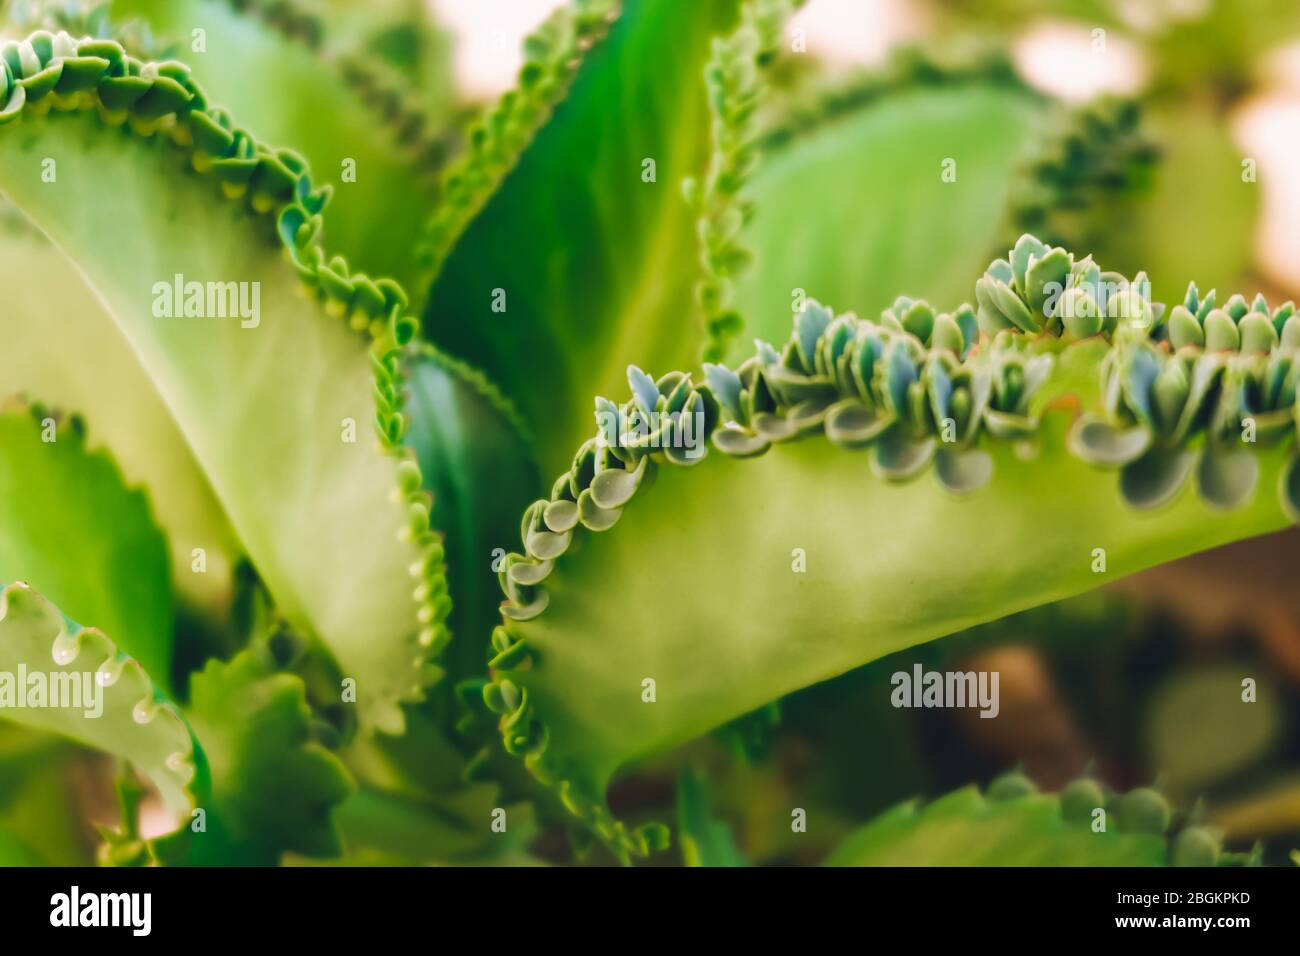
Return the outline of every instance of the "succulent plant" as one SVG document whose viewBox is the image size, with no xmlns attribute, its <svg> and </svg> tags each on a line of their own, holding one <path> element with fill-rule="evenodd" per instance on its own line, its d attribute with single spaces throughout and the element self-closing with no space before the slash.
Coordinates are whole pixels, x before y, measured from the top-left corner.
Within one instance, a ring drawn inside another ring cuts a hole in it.
<svg viewBox="0 0 1300 956">
<path fill-rule="evenodd" d="M 0 259 L 9 300 L 0 372 L 0 668 L 94 673 L 104 712 L 65 707 L 0 708 L 0 716 L 116 757 L 121 826 L 101 828 L 100 863 L 272 864 L 289 855 L 483 863 L 525 852 L 533 819 L 557 820 L 625 863 L 669 846 L 666 823 L 625 820 L 606 803 L 606 788 L 625 768 L 715 731 L 763 731 L 785 695 L 878 658 L 1205 548 L 1278 529 L 1300 516 L 1294 307 L 1189 292 L 1171 311 L 1152 301 L 1145 274 L 1125 278 L 1069 251 L 1057 205 L 1105 217 L 1154 158 L 1128 105 L 1073 112 L 1023 86 L 998 56 L 952 67 L 917 54 L 869 81 L 777 91 L 782 28 L 796 0 L 677 5 L 663 0 L 573 0 L 528 39 L 516 86 L 462 129 L 437 56 L 437 29 L 380 5 L 367 13 L 189 0 L 173 5 L 121 2 L 107 15 L 61 4 L 37 9 L 39 27 L 0 46 Z M 1048 798 L 1010 777 L 869 823 L 829 862 L 925 861 L 930 825 L 990 827 L 1018 845 L 958 862 L 1036 862 L 1062 852 L 1075 862 L 1239 862 L 1209 829 L 1177 819 L 1155 791 L 1115 797 L 1091 780 Z M 864 256 L 836 223 L 864 215 L 831 187 L 798 216 L 781 214 L 794 178 L 820 168 L 865 178 L 890 143 L 922 152 L 934 179 L 946 157 L 907 131 L 968 112 L 1003 123 L 1001 135 L 957 151 L 959 189 L 901 215 L 885 182 L 871 242 L 899 245 L 899 258 Z M 677 828 L 688 862 L 738 861 L 740 855 L 711 816 L 704 780 L 682 779 Z M 963 291 L 975 303 L 936 308 L 1025 216 L 1050 225 L 1052 244 L 1027 234 Z M 176 824 L 169 833 L 144 832 L 139 775 Z M 1076 809 L 1102 799 L 1119 827 L 1095 842 Z M 896 275 L 922 277 L 924 299 L 884 285 Z M 1105 131 L 1107 171 L 1082 146 Z M 963 254 L 945 257 L 927 241 L 943 231 Z M 757 335 L 752 356 L 735 357 L 742 328 Z M 392 52 L 395 23 L 419 48 Z M 491 826 L 509 808 L 510 838 Z M 1197 495 L 1177 496 L 1194 470 Z"/>
</svg>

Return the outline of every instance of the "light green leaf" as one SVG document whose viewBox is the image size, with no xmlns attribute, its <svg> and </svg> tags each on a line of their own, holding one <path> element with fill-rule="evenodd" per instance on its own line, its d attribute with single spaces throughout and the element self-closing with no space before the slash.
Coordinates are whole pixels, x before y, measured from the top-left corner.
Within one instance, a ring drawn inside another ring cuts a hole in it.
<svg viewBox="0 0 1300 956">
<path fill-rule="evenodd" d="M 154 522 L 147 501 L 139 490 L 128 490 L 116 465 L 104 452 L 89 453 L 79 424 L 66 419 L 57 422 L 48 412 L 21 407 L 0 411 L 0 580 L 29 582 L 76 619 L 99 622 L 163 689 L 171 687 L 174 613 L 166 542 Z"/>
<path fill-rule="evenodd" d="M 1176 491 L 1205 435 L 1197 430 L 1167 442 L 1112 479 L 1076 455 L 1067 438 L 1077 415 L 1108 407 L 1099 384 L 1147 357 L 1152 378 L 1173 359 L 1125 336 L 1071 341 L 999 333 L 950 376 L 933 352 L 900 382 L 887 381 L 906 350 L 920 348 L 909 334 L 842 315 L 824 333 L 837 338 L 846 322 L 854 350 L 839 357 L 840 368 L 874 355 L 864 375 L 838 378 L 834 391 L 879 403 L 887 387 L 900 386 L 891 403 L 902 417 L 870 447 L 878 478 L 861 455 L 811 434 L 805 441 L 776 443 L 756 458 L 740 458 L 746 447 L 717 439 L 740 429 L 717 427 L 709 455 L 685 469 L 663 454 L 633 456 L 647 474 L 613 528 L 585 524 L 548 552 L 549 572 L 536 586 L 509 584 L 496 644 L 524 648 L 496 667 L 484 699 L 498 715 L 506 751 L 521 756 L 537 778 L 555 787 L 568 807 L 620 855 L 642 854 L 639 838 L 609 813 L 603 791 L 618 768 L 672 748 L 797 690 L 894 652 L 1013 612 L 1062 599 L 1158 563 L 1285 526 L 1288 516 L 1277 496 L 1258 496 L 1227 515 L 1194 494 L 1145 513 Z M 933 450 L 940 423 L 927 409 L 926 387 L 993 376 L 989 410 L 1024 419 L 1026 430 L 963 428 L 992 471 L 987 483 L 963 496 L 952 495 L 916 449 Z M 770 350 L 763 347 L 736 372 L 744 385 L 740 403 L 779 417 L 790 409 L 763 389 Z M 554 497 L 586 496 L 601 469 L 631 467 L 598 445 L 594 464 L 583 453 L 554 486 Z M 1293 454 L 1286 438 L 1255 447 L 1263 485 L 1274 485 Z M 782 378 L 808 384 L 812 371 L 793 354 L 798 328 L 787 341 Z M 1235 396 L 1223 394 L 1212 414 L 1234 428 Z M 532 534 L 547 503 L 536 502 L 524 518 L 524 537 Z M 838 424 L 828 418 L 822 425 L 833 438 Z M 809 353 L 824 355 L 825 338 Z M 875 339 L 893 337 L 882 351 Z"/>
<path fill-rule="evenodd" d="M 63 616 L 48 600 L 26 585 L 14 582 L 0 591 L 0 687 L 0 717 L 43 731 L 51 732 L 128 760 L 155 785 L 172 814 L 185 815 L 195 804 L 196 767 L 191 732 L 177 709 L 163 698 L 139 662 L 121 653 L 115 644 L 98 629 L 82 629 Z M 59 698 L 73 706 L 62 706 L 34 705 L 33 688 L 38 684 L 63 688 L 71 696 L 75 685 L 82 695 Z M 19 674 L 27 674 L 26 687 L 19 686 Z M 11 705 L 7 693 L 15 694 Z"/>
<path fill-rule="evenodd" d="M 392 388 L 393 337 L 405 335 L 398 298 L 331 261 L 314 245 L 311 212 L 322 200 L 294 170 L 301 161 L 218 136 L 213 113 L 197 114 L 203 95 L 174 79 L 182 69 L 143 68 L 141 83 L 155 88 L 126 109 L 119 109 L 128 88 L 101 74 L 96 87 L 73 94 L 78 110 L 42 116 L 40 103 L 27 102 L 23 122 L 0 129 L 0 187 L 65 253 L 125 336 L 168 409 L 272 595 L 291 623 L 321 638 L 356 684 L 362 726 L 401 730 L 400 702 L 417 699 L 432 675 L 423 663 L 445 615 L 440 560 L 427 527 L 427 511 L 399 481 L 399 457 L 385 452 L 400 436 L 401 422 Z M 185 316 L 182 301 L 164 307 L 179 275 L 184 282 L 244 283 L 245 306 L 257 292 L 258 314 L 221 318 Z M 335 309 L 379 327 L 375 349 L 301 295 L 305 281 Z M 248 207 L 283 211 L 298 268 L 286 264 L 272 226 Z M 45 184 L 37 173 L 43 156 L 56 159 L 59 181 Z M 377 418 L 387 435 L 378 454 L 370 427 Z M 112 121 L 125 120 L 134 136 L 104 125 L 96 111 Z M 255 173 L 247 192 L 240 188 L 240 173 Z M 366 309 L 387 311 L 389 320 L 369 319 Z M 222 198 L 217 179 L 241 202 Z M 248 159 L 228 158 L 226 150 L 246 150 Z M 185 168 L 194 156 L 208 174 Z M 179 155 L 173 137 L 195 152 Z M 104 45 L 85 48 L 121 55 Z M 180 123 L 167 109 L 184 111 Z"/>
<path fill-rule="evenodd" d="M 239 550 L 219 504 L 166 407 L 121 333 L 65 256 L 7 205 L 0 214 L 0 283 L 7 291 L 3 330 L 5 347 L 0 349 L 0 398 L 19 392 L 54 409 L 86 419 L 88 449 L 109 449 L 128 484 L 142 486 L 159 525 L 167 531 L 172 557 L 172 578 L 177 594 L 210 613 L 222 615 L 231 593 L 231 562 Z M 111 619 L 81 612 L 51 590 L 52 597 L 81 619 L 100 621 L 129 646 L 128 632 L 114 630 Z M 194 548 L 203 548 L 207 572 L 193 573 Z"/>
<path fill-rule="evenodd" d="M 359 39 L 355 23 L 337 24 L 305 7 L 302 11 L 315 26 L 296 33 L 276 23 L 274 5 L 258 1 L 243 11 L 227 0 L 114 0 L 115 15 L 144 17 L 158 35 L 176 43 L 176 56 L 193 67 L 195 79 L 204 86 L 214 104 L 227 109 L 261 141 L 291 144 L 303 154 L 322 182 L 334 183 L 335 192 L 326 217 L 331 248 L 364 271 L 393 276 L 412 289 L 421 273 L 414 252 L 425 212 L 435 196 L 436 173 L 449 149 L 444 127 L 451 123 L 453 101 L 446 75 L 433 92 L 442 97 L 441 109 L 430 113 L 428 97 L 416 100 L 405 90 L 405 81 L 370 52 L 353 50 Z M 192 51 L 196 29 L 204 30 L 205 52 Z M 344 179 L 345 164 L 356 173 L 354 180 Z"/>
<path fill-rule="evenodd" d="M 1167 864 L 1167 848 L 1163 837 L 1142 833 L 1125 833 L 1112 823 L 1105 832 L 1093 832 L 1089 817 L 1070 819 L 1063 813 L 1061 798 L 1054 794 L 1032 793 L 1007 799 L 992 799 L 971 785 L 923 805 L 913 800 L 891 809 L 848 837 L 830 856 L 826 865 L 837 866 L 1158 866 Z"/>
<path fill-rule="evenodd" d="M 1161 151 L 1151 194 L 1128 210 L 1118 223 L 1102 233 L 1096 252 L 1098 258 L 1128 275 L 1145 268 L 1151 276 L 1153 301 L 1179 302 L 1189 282 L 1195 280 L 1203 291 L 1235 287 L 1247 271 L 1252 255 L 1252 237 L 1260 200 L 1258 185 L 1242 181 L 1241 150 L 1229 139 L 1226 122 L 1190 107 L 1152 111 L 1147 119 Z"/>
<path fill-rule="evenodd" d="M 749 324 L 749 337 L 783 341 L 790 321 L 793 290 L 801 289 L 838 308 L 873 317 L 901 291 L 948 309 L 971 296 L 969 277 L 983 268 L 1004 234 L 1006 209 L 1018 170 L 1032 144 L 1042 105 L 1026 93 L 973 83 L 945 89 L 899 92 L 827 123 L 766 154 L 749 192 L 757 212 L 745 236 L 757 259 L 738 285 L 737 305 Z M 956 159 L 956 181 L 947 183 L 941 178 L 945 159 Z"/>
</svg>

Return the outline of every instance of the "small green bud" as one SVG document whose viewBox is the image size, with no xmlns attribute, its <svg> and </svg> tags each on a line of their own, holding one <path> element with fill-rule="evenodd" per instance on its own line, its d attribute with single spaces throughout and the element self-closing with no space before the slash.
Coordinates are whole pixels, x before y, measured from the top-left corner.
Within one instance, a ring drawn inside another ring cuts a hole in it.
<svg viewBox="0 0 1300 956">
<path fill-rule="evenodd" d="M 990 800 L 999 801 L 1014 799 L 1034 794 L 1039 790 L 1032 780 L 1019 771 L 1011 771 L 998 776 L 988 787 L 987 796 Z"/>
<path fill-rule="evenodd" d="M 1175 305 L 1171 313 L 1169 324 L 1169 339 L 1175 349 L 1180 349 L 1188 345 L 1203 346 L 1205 342 L 1205 332 L 1191 311 L 1183 305 Z"/>
<path fill-rule="evenodd" d="M 1168 803 L 1160 793 L 1150 788 L 1138 788 L 1122 796 L 1119 800 L 1117 808 L 1117 817 L 1120 830 L 1126 832 L 1163 835 L 1169 827 L 1171 813 Z"/>
<path fill-rule="evenodd" d="M 1264 352 L 1269 352 L 1279 342 L 1279 336 L 1268 316 L 1253 310 L 1243 318 L 1238 327 L 1241 351 L 1246 354 Z"/>
<path fill-rule="evenodd" d="M 1073 781 L 1061 791 L 1060 800 L 1063 819 L 1074 821 L 1090 821 L 1094 809 L 1105 806 L 1105 797 L 1101 787 L 1095 780 L 1086 778 Z"/>
<path fill-rule="evenodd" d="M 1235 323 L 1229 314 L 1223 310 L 1215 308 L 1209 313 L 1204 321 L 1205 345 L 1207 351 L 1236 351 L 1240 345 L 1240 334 Z"/>
<path fill-rule="evenodd" d="M 1158 424 L 1164 428 L 1172 428 L 1179 418 L 1190 392 L 1190 379 L 1185 366 L 1181 361 L 1175 359 L 1167 362 L 1157 376 L 1153 389 L 1156 416 Z"/>
<path fill-rule="evenodd" d="M 947 350 L 959 357 L 963 355 L 965 344 L 964 336 L 955 319 L 947 314 L 941 314 L 935 320 L 930 342 L 932 349 Z"/>
<path fill-rule="evenodd" d="M 1287 318 L 1283 327 L 1281 337 L 1281 344 L 1285 347 L 1296 348 L 1300 348 L 1300 314 L 1295 314 Z"/>
<path fill-rule="evenodd" d="M 1213 867 L 1217 864 L 1220 853 L 1219 841 L 1212 832 L 1203 827 L 1195 826 L 1183 830 L 1174 841 L 1171 856 L 1173 866 Z"/>
<path fill-rule="evenodd" d="M 1103 320 L 1098 307 L 1092 296 L 1082 288 L 1072 288 L 1063 294 L 1057 305 L 1056 314 L 1061 317 L 1067 333 L 1076 338 L 1085 338 L 1101 333 L 1103 326 Z"/>
</svg>

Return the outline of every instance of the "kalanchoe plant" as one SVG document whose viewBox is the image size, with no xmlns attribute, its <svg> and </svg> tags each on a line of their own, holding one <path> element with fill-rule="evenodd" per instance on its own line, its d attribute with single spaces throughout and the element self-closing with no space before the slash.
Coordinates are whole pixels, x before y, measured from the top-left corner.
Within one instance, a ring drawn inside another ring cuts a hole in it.
<svg viewBox="0 0 1300 956">
<path fill-rule="evenodd" d="M 453 105 L 391 83 L 443 74 L 438 62 L 374 54 L 392 26 L 273 4 L 194 1 L 169 7 L 123 2 L 107 17 L 57 5 L 0 50 L 0 179 L 7 347 L 0 362 L 0 665 L 94 672 L 104 690 L 102 717 L 50 707 L 0 713 L 118 758 L 121 821 L 101 825 L 101 863 L 277 863 L 286 853 L 421 862 L 499 859 L 524 850 L 528 825 L 494 840 L 492 812 L 563 820 L 579 846 L 597 841 L 624 862 L 670 845 L 666 824 L 622 819 L 605 802 L 609 783 L 628 766 L 721 728 L 746 742 L 771 725 L 783 695 L 886 655 L 1210 546 L 1277 529 L 1299 512 L 1293 308 L 1196 294 L 1168 312 L 1151 301 L 1144 275 L 1126 279 L 1026 234 L 974 284 L 974 302 L 944 311 L 836 262 L 846 247 L 815 211 L 772 216 L 794 172 L 831 157 L 837 175 L 856 177 L 883 153 L 863 143 L 909 143 L 912 118 L 996 118 L 995 155 L 962 154 L 974 182 L 954 191 L 979 257 L 1014 217 L 1016 183 L 1049 181 L 1104 213 L 1079 151 L 1053 144 L 1026 168 L 1036 120 L 1058 108 L 996 64 L 963 73 L 924 61 L 800 112 L 770 93 L 790 0 L 679 5 L 665 0 L 574 0 L 528 39 L 517 85 L 460 133 Z M 1010 777 L 983 797 L 970 791 L 872 823 L 830 860 L 863 863 L 923 850 L 930 825 L 985 825 L 1106 862 L 1225 861 L 1217 837 L 1183 818 L 1169 843 L 1169 809 L 1160 795 L 1114 797 L 1089 780 L 1054 798 L 1033 798 Z M 683 780 L 678 828 L 688 860 L 731 854 L 699 780 Z M 845 284 L 788 298 L 782 251 L 790 240 Z M 1085 802 L 1117 806 L 1121 832 L 1096 847 L 1063 828 Z M 883 226 L 937 234 L 951 222 L 948 198 Z M 144 832 L 138 775 L 171 813 L 172 832 Z M 1146 162 L 1129 111 L 1114 119 L 1125 158 Z M 207 58 L 187 65 L 190 20 L 206 22 Z M 840 314 L 816 300 L 840 295 L 882 311 Z M 743 327 L 761 336 L 743 361 L 731 355 Z M 910 272 L 948 262 L 923 243 Z M 788 573 L 795 552 L 822 570 L 806 578 Z M 1193 468 L 1198 494 L 1174 498 Z M 1095 466 L 1120 467 L 1119 492 Z"/>
<path fill-rule="evenodd" d="M 1294 505 L 1294 423 L 1254 445 L 1239 388 L 1216 388 L 1212 371 L 1235 359 L 1190 343 L 1174 351 L 1162 307 L 1143 297 L 1144 281 L 1114 276 L 1026 235 L 977 282 L 982 332 L 969 305 L 937 317 L 926 304 L 901 298 L 874 323 L 809 302 L 781 350 L 761 342 L 739 369 L 708 365 L 701 384 L 678 372 L 654 380 L 633 368 L 629 381 L 640 408 L 699 404 L 713 450 L 701 460 L 648 451 L 617 455 L 596 436 L 525 518 L 522 552 L 508 559 L 503 617 L 493 645 L 505 649 L 484 699 L 502 718 L 503 741 L 577 814 L 623 854 L 645 853 L 658 831 L 630 831 L 607 813 L 600 792 L 617 769 L 807 684 L 936 635 L 1096 585 L 1094 548 L 1102 548 L 1112 575 L 1284 524 Z M 1204 421 L 1249 440 L 1238 447 L 1205 452 L 1196 495 L 1141 521 L 1135 509 L 1169 503 L 1200 446 Z M 775 557 L 755 558 L 778 540 L 848 570 L 806 591 Z M 1086 301 L 1100 320 L 1074 332 L 1063 320 L 1061 290 L 1095 288 Z M 746 522 L 727 501 L 761 499 L 794 494 L 798 509 L 766 509 L 761 529 Z M 649 708 L 618 685 L 647 679 L 675 694 L 672 707 Z M 1247 360 L 1267 364 L 1275 384 L 1290 370 L 1290 351 L 1276 334 L 1272 349 Z M 990 544 L 1016 539 L 1025 545 L 993 568 L 974 558 Z M 841 638 L 826 643 L 798 624 L 801 614 L 832 623 Z M 1117 493 L 1090 466 L 1130 462 Z M 1035 490 L 1048 487 L 1074 501 L 1074 514 L 1066 519 Z M 1128 414 L 1133 428 L 1121 432 L 1078 409 Z M 725 602 L 698 589 L 702 567 L 716 574 Z M 859 552 L 845 528 L 873 528 L 871 548 Z M 581 595 L 612 587 L 622 599 L 608 608 Z M 1295 393 L 1278 384 L 1249 394 L 1294 402 Z M 1258 474 L 1267 474 L 1281 493 L 1251 496 Z M 697 647 L 690 620 L 708 621 L 710 641 Z M 584 531 L 597 532 L 578 554 L 566 553 Z M 652 530 L 663 520 L 679 530 L 669 540 Z M 1045 539 L 1032 529 L 1050 520 L 1055 533 Z M 869 468 L 853 451 L 869 450 Z M 937 484 L 917 480 L 931 469 Z"/>
</svg>

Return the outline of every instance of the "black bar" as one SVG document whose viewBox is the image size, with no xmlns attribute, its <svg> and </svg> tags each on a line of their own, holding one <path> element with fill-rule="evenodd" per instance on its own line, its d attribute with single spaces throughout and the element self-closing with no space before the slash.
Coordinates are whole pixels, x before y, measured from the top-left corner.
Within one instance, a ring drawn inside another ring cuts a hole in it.
<svg viewBox="0 0 1300 956">
<path fill-rule="evenodd" d="M 1298 881 L 1295 870 L 1226 868 L 1198 870 L 1118 869 L 774 869 L 724 870 L 549 868 L 374 869 L 348 868 L 200 870 L 152 869 L 10 869 L 0 872 L 0 917 L 7 932 L 57 936 L 76 933 L 133 942 L 137 939 L 215 944 L 270 938 L 309 943 L 374 942 L 410 937 L 438 947 L 469 934 L 527 928 L 580 946 L 608 921 L 637 923 L 652 936 L 673 925 L 703 927 L 734 940 L 783 930 L 824 941 L 840 927 L 851 927 L 855 939 L 883 939 L 924 926 L 927 940 L 973 938 L 1028 942 L 1124 937 L 1182 941 L 1194 936 L 1230 941 L 1255 931 L 1293 933 Z M 149 893 L 149 934 L 138 938 L 131 927 L 51 926 L 59 893 L 70 903 L 73 885 L 84 909 L 89 894 Z M 1248 924 L 1225 926 L 1215 921 L 1242 919 Z M 1132 919 L 1155 921 L 1146 925 L 1118 925 Z"/>
</svg>

